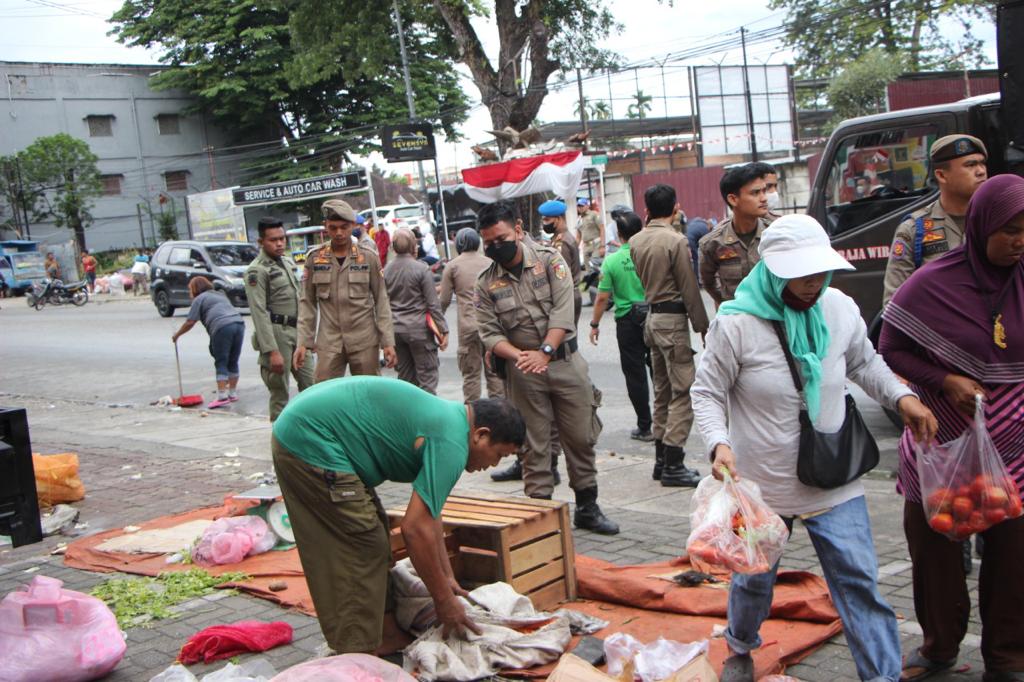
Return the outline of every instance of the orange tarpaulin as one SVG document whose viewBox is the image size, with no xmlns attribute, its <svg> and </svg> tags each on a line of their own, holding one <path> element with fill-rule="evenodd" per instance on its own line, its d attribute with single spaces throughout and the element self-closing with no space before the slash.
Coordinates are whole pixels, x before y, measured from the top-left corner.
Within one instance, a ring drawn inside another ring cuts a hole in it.
<svg viewBox="0 0 1024 682">
<path fill-rule="evenodd" d="M 711 638 L 713 625 L 725 625 L 727 590 L 721 585 L 684 588 L 659 577 L 690 569 L 686 559 L 632 566 L 619 566 L 577 554 L 576 567 L 581 600 L 566 606 L 609 621 L 609 626 L 595 635 L 604 638 L 616 632 L 626 632 L 646 643 L 662 637 L 684 642 Z M 760 629 L 764 645 L 754 653 L 757 676 L 770 674 L 802 659 L 822 643 L 842 631 L 823 579 L 801 571 L 780 571 L 770 617 Z M 230 586 L 311 615 L 315 614 L 296 549 L 273 551 L 250 557 L 238 563 L 207 568 L 212 575 L 241 570 L 252 578 Z M 64 564 L 83 570 L 126 573 L 153 576 L 163 572 L 189 569 L 191 565 L 167 564 L 165 554 L 130 554 L 102 551 L 95 548 L 108 539 L 125 534 L 121 528 L 79 539 L 68 546 Z M 255 502 L 228 499 L 223 504 L 156 519 L 141 525 L 142 530 L 166 528 L 197 519 L 213 519 L 242 513 Z M 711 639 L 710 659 L 718 671 L 726 655 L 724 639 Z M 526 676 L 543 679 L 553 669 L 553 665 L 521 672 Z M 390 631 L 385 639 L 399 649 L 410 641 Z M 268 586 L 275 581 L 285 581 L 287 588 L 273 593 Z"/>
</svg>

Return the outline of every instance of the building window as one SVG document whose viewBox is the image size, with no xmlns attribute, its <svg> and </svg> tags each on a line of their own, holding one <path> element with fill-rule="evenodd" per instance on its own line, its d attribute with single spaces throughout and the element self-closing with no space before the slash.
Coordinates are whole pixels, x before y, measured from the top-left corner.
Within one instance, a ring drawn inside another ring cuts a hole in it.
<svg viewBox="0 0 1024 682">
<path fill-rule="evenodd" d="M 91 115 L 86 117 L 90 137 L 109 137 L 113 136 L 112 127 L 114 116 L 110 115 Z"/>
<path fill-rule="evenodd" d="M 188 171 L 169 171 L 164 174 L 167 191 L 186 191 L 188 187 L 187 182 Z"/>
<path fill-rule="evenodd" d="M 158 125 L 159 135 L 176 135 L 180 134 L 179 117 L 177 114 L 160 114 L 156 116 Z"/>
<path fill-rule="evenodd" d="M 122 188 L 121 187 L 123 176 L 119 174 L 112 175 L 102 175 L 101 180 L 103 188 L 103 196 L 114 196 L 122 194 Z"/>
</svg>

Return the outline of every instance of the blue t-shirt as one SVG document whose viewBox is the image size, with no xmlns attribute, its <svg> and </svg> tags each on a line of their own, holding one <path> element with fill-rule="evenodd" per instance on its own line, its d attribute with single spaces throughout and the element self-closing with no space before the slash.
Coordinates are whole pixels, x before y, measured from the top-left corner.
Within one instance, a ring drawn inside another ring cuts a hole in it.
<svg viewBox="0 0 1024 682">
<path fill-rule="evenodd" d="M 211 338 L 220 330 L 233 323 L 244 323 L 241 315 L 222 291 L 208 290 L 202 293 L 193 300 L 187 319 L 194 322 L 201 321 Z"/>
</svg>

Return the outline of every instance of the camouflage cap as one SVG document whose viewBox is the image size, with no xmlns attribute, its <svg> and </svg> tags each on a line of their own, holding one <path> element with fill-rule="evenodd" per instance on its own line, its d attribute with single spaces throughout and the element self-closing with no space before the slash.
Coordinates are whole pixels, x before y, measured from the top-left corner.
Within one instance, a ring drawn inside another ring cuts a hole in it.
<svg viewBox="0 0 1024 682">
<path fill-rule="evenodd" d="M 929 154 L 932 161 L 940 163 L 972 154 L 981 154 L 987 158 L 987 150 L 983 142 L 976 137 L 964 134 L 954 134 L 941 137 L 932 144 Z"/>
<path fill-rule="evenodd" d="M 338 199 L 331 199 L 323 203 L 321 208 L 322 212 L 322 216 L 324 220 L 341 220 L 355 223 L 357 220 L 356 214 L 350 205 L 345 201 Z"/>
</svg>

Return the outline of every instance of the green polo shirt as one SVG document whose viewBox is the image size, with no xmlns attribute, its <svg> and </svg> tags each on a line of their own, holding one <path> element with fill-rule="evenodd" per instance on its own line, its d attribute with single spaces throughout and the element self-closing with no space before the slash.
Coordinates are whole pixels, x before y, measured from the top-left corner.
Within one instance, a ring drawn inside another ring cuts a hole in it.
<svg viewBox="0 0 1024 682">
<path fill-rule="evenodd" d="M 357 475 L 367 487 L 376 487 L 386 480 L 410 483 L 436 518 L 467 464 L 469 427 L 465 404 L 436 397 L 409 383 L 391 378 L 360 376 L 325 381 L 303 391 L 290 401 L 273 425 L 273 434 L 281 445 L 308 464 L 327 470 Z M 424 442 L 418 449 L 413 446 L 421 436 Z"/>
<path fill-rule="evenodd" d="M 635 266 L 631 257 L 628 242 L 615 252 L 607 256 L 603 262 L 601 272 L 602 276 L 597 290 L 604 292 L 611 292 L 614 300 L 614 317 L 618 319 L 629 313 L 634 303 L 641 303 L 645 301 L 645 292 L 641 281 L 636 272 Z"/>
</svg>

